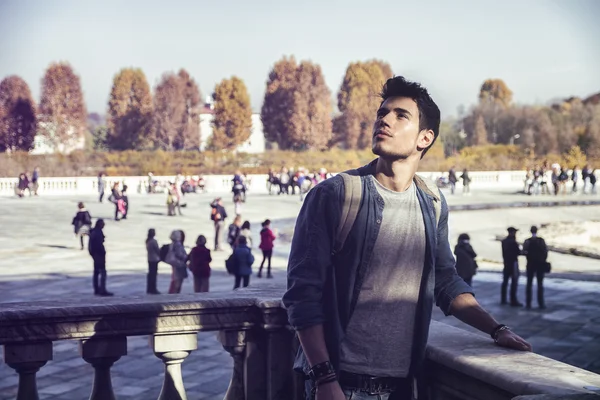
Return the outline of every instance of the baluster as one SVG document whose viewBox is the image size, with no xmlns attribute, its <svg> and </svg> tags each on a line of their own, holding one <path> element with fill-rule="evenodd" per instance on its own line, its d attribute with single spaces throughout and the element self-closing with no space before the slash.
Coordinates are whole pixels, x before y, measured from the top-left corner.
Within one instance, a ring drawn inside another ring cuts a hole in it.
<svg viewBox="0 0 600 400">
<path fill-rule="evenodd" d="M 223 347 L 232 356 L 234 363 L 232 377 L 227 391 L 224 400 L 233 400 L 246 399 L 245 393 L 244 376 L 244 370 L 246 347 L 246 331 L 219 331 L 218 338 Z"/>
<path fill-rule="evenodd" d="M 95 371 L 93 385 L 90 397 L 90 400 L 115 400 L 111 379 L 110 369 L 115 362 L 119 360 L 122 356 L 127 354 L 127 338 L 123 336 L 103 338 L 93 338 L 85 340 L 81 340 L 79 344 L 79 350 L 82 357 L 85 361 L 92 365 Z"/>
<path fill-rule="evenodd" d="M 36 343 L 16 344 L 8 344 L 4 345 L 4 360 L 7 365 L 16 370 L 19 375 L 19 383 L 18 387 L 17 400 L 39 400 L 37 388 L 36 373 L 43 366 L 53 357 L 52 346 L 52 342 L 40 342 Z"/>
<path fill-rule="evenodd" d="M 150 343 L 156 356 L 162 360 L 165 365 L 165 374 L 162 388 L 158 400 L 187 400 L 181 372 L 181 364 L 186 357 L 190 354 L 190 352 L 197 349 L 197 333 L 189 333 L 191 334 L 157 335 L 150 337 Z"/>
</svg>

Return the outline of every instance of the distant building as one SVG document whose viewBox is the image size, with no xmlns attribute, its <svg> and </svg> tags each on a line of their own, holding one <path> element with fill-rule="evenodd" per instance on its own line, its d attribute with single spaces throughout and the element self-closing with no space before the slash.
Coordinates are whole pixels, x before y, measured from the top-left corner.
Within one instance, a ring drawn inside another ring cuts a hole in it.
<svg viewBox="0 0 600 400">
<path fill-rule="evenodd" d="M 259 113 L 253 113 L 251 117 L 252 121 L 252 126 L 250 138 L 235 150 L 239 152 L 254 153 L 263 153 L 266 149 L 266 141 L 264 135 L 262 122 Z M 214 116 L 212 98 L 207 96 L 205 105 L 200 114 L 200 133 L 201 137 L 200 150 L 204 152 L 212 135 L 212 123 Z"/>
<path fill-rule="evenodd" d="M 77 150 L 81 150 L 85 148 L 85 137 L 82 136 L 75 140 L 70 141 L 70 143 L 65 143 L 63 142 L 57 143 L 53 140 L 54 132 L 51 124 L 40 122 L 38 131 L 34 138 L 34 148 L 30 152 L 30 154 L 38 155 L 43 154 L 50 154 L 57 153 L 68 154 Z"/>
</svg>

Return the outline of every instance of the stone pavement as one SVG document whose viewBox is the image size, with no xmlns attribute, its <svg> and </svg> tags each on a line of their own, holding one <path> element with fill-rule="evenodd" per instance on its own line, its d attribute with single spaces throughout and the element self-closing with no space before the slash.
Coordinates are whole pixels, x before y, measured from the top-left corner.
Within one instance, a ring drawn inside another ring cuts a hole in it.
<svg viewBox="0 0 600 400">
<path fill-rule="evenodd" d="M 91 260 L 85 251 L 79 251 L 70 224 L 78 198 L 55 197 L 51 198 L 0 198 L 0 209 L 4 211 L 0 217 L 0 303 L 20 301 L 36 301 L 55 298 L 81 300 L 91 297 Z M 476 275 L 474 284 L 478 300 L 501 321 L 509 325 L 533 343 L 536 352 L 600 373 L 600 298 L 596 295 L 600 290 L 600 283 L 552 278 L 546 280 L 548 309 L 544 311 L 503 307 L 498 304 L 500 274 L 484 272 Z M 188 204 L 182 217 L 167 217 L 164 195 L 131 197 L 131 213 L 128 220 L 117 222 L 109 220 L 113 212 L 112 204 L 98 204 L 94 198 L 84 198 L 93 217 L 107 218 L 105 231 L 108 254 L 109 288 L 118 296 L 136 295 L 145 293 L 145 237 L 148 228 L 156 228 L 160 243 L 166 243 L 171 229 L 182 229 L 187 233 L 186 244 L 191 245 L 198 234 L 204 234 L 212 243 L 213 233 L 209 217 L 211 196 L 199 194 L 186 197 Z M 509 225 L 520 227 L 554 221 L 600 219 L 600 206 L 537 209 L 517 209 L 455 212 L 450 215 L 451 245 L 461 231 L 470 232 L 475 250 L 487 261 L 482 264 L 493 270 L 501 258 L 499 246 L 493 239 Z M 231 374 L 232 360 L 216 340 L 214 333 L 200 333 L 198 347 L 183 363 L 184 380 L 189 399 L 221 399 Z M 89 396 L 94 369 L 79 357 L 75 340 L 54 343 L 54 359 L 40 370 L 38 385 L 42 399 L 83 399 Z M 115 391 L 119 399 L 149 399 L 157 397 L 162 383 L 162 362 L 153 355 L 146 337 L 128 337 L 128 355 L 119 360 L 112 369 Z M 290 236 L 300 203 L 296 197 L 250 196 L 243 210 L 244 218 L 251 221 L 256 244 L 261 221 L 269 217 L 280 234 L 274 258 L 274 282 L 285 286 L 285 270 Z M 565 255 L 552 254 L 554 269 L 571 273 L 570 278 L 587 279 L 600 271 L 600 261 Z M 526 196 L 491 191 L 470 196 L 448 196 L 450 204 L 458 204 L 521 201 Z M 229 292 L 233 284 L 232 278 L 226 274 L 223 263 L 229 252 L 213 252 L 211 291 Z M 0 399 L 15 398 L 17 378 L 13 370 L 0 362 Z M 165 292 L 169 281 L 169 268 L 160 264 L 159 290 Z M 471 329 L 452 317 L 443 317 L 437 309 L 434 318 L 465 329 Z M 184 282 L 184 292 L 192 292 L 191 281 Z M 253 276 L 251 286 L 266 283 Z M 226 208 L 231 209 L 230 199 L 226 198 Z M 522 284 L 519 297 L 524 298 Z"/>
</svg>

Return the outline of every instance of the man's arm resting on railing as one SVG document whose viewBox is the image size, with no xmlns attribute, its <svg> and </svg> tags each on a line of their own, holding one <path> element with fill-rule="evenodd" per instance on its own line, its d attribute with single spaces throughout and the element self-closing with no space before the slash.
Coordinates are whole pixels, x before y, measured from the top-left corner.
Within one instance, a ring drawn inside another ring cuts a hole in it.
<svg viewBox="0 0 600 400">
<path fill-rule="evenodd" d="M 463 293 L 455 298 L 452 302 L 450 308 L 451 314 L 463 322 L 489 335 L 499 324 L 492 316 L 481 307 L 475 298 L 471 293 Z M 510 330 L 503 330 L 498 333 L 497 341 L 498 345 L 518 350 L 531 351 L 532 347 L 529 343 Z"/>
</svg>

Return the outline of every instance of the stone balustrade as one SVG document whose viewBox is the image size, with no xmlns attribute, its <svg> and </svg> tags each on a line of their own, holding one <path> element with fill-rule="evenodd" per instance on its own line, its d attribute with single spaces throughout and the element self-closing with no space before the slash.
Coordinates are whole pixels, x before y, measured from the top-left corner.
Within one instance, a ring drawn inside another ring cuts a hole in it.
<svg viewBox="0 0 600 400">
<path fill-rule="evenodd" d="M 39 181 L 39 187 L 38 194 L 43 195 L 92 195 L 98 193 L 98 177 L 42 177 Z M 524 187 L 525 171 L 473 171 L 468 173 L 472 180 L 471 185 L 475 188 L 512 188 L 518 190 Z M 106 178 L 107 186 L 105 191 L 110 191 L 111 184 L 115 182 L 128 184 L 130 195 L 147 194 L 148 176 L 112 176 Z M 227 193 L 231 191 L 231 175 L 205 175 L 206 191 L 210 193 Z M 248 175 L 250 191 L 254 193 L 267 193 L 267 174 L 256 174 Z M 15 194 L 15 188 L 18 182 L 18 178 L 0 178 L 0 196 L 11 196 Z M 434 180 L 443 175 L 447 176 L 447 173 L 435 172 L 419 172 L 420 175 Z M 176 178 L 172 176 L 156 176 L 152 178 L 163 185 Z M 456 187 L 461 188 L 461 180 Z"/>
<path fill-rule="evenodd" d="M 56 301 L 33 303 L 6 303 L 0 310 L 0 343 L 4 348 L 4 361 L 19 374 L 18 400 L 38 400 L 36 372 L 52 359 L 53 342 L 64 340 L 77 340 L 82 358 L 94 367 L 94 382 L 89 394 L 92 400 L 115 399 L 111 382 L 111 366 L 127 355 L 127 336 L 149 335 L 149 348 L 164 365 L 164 380 L 161 392 L 156 394 L 161 400 L 182 400 L 187 399 L 182 374 L 182 361 L 198 347 L 197 333 L 201 331 L 215 331 L 224 348 L 234 358 L 232 376 L 225 400 L 298 400 L 302 399 L 303 381 L 291 370 L 296 342 L 280 300 L 282 288 L 264 287 L 260 289 L 249 288 L 231 293 L 210 293 L 190 295 L 90 299 L 83 302 Z M 597 393 L 600 389 L 600 376 L 535 354 L 510 351 L 495 346 L 489 338 L 471 333 L 433 321 L 424 376 L 430 400 L 506 400 L 515 396 L 539 394 L 573 396 Z"/>
</svg>

